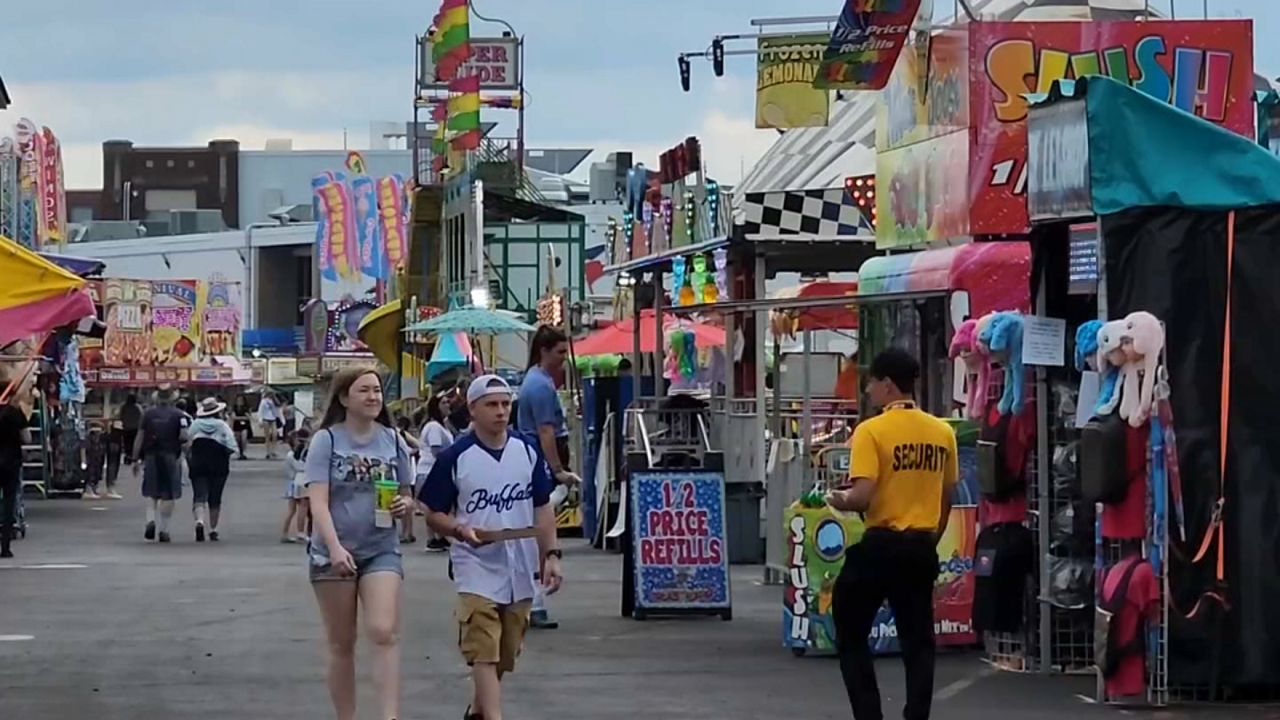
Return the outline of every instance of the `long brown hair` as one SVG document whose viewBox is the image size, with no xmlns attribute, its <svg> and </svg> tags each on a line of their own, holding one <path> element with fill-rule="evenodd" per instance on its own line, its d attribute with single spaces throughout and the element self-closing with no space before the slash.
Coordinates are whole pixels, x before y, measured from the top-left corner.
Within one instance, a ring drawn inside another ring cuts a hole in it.
<svg viewBox="0 0 1280 720">
<path fill-rule="evenodd" d="M 340 400 L 349 394 L 351 388 L 357 380 L 367 375 L 372 375 L 378 379 L 381 387 L 381 377 L 374 368 L 350 368 L 337 373 L 332 380 L 325 414 L 320 425 L 322 429 L 331 427 L 345 421 L 347 412 L 345 407 Z M 394 429 L 390 415 L 384 402 L 376 420 L 384 426 Z"/>
<path fill-rule="evenodd" d="M 559 328 L 545 324 L 538 327 L 530 342 L 528 363 L 526 369 L 527 370 L 541 364 L 543 352 L 555 348 L 559 343 L 568 342 L 568 336 Z"/>
</svg>

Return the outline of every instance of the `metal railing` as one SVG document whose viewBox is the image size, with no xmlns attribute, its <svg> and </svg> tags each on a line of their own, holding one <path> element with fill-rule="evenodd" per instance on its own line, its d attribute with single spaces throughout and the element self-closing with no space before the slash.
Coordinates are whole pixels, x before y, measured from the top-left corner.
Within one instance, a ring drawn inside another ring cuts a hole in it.
<svg viewBox="0 0 1280 720">
<path fill-rule="evenodd" d="M 665 407 L 663 399 L 643 398 L 637 400 L 626 410 L 624 430 L 628 452 L 643 452 L 650 467 L 659 467 L 665 460 L 678 456 L 690 456 L 701 462 L 709 452 L 715 451 L 708 425 L 710 410 Z"/>
</svg>

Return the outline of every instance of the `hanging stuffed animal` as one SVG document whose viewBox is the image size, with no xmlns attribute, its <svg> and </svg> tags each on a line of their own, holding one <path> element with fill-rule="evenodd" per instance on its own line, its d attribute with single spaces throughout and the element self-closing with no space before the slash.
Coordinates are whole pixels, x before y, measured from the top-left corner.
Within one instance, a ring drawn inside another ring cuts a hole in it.
<svg viewBox="0 0 1280 720">
<path fill-rule="evenodd" d="M 694 258 L 695 278 L 699 279 L 698 283 L 699 289 L 696 296 L 700 302 L 710 304 L 718 301 L 718 289 L 711 275 L 708 271 L 708 264 L 706 256 L 698 253 Z"/>
<path fill-rule="evenodd" d="M 713 255 L 715 270 L 715 281 L 717 289 L 718 299 L 722 298 L 728 300 L 730 296 L 729 294 L 727 270 L 727 249 L 720 248 L 713 251 Z"/>
<path fill-rule="evenodd" d="M 664 360 L 663 373 L 665 378 L 674 382 L 679 379 L 680 374 L 679 369 L 679 361 L 682 351 L 682 346 L 683 340 L 678 333 L 669 333 L 667 336 L 667 351 Z"/>
<path fill-rule="evenodd" d="M 1141 427 L 1149 418 L 1154 398 L 1154 393 L 1160 356 L 1165 344 L 1165 330 L 1158 318 L 1148 312 L 1138 311 L 1127 316 L 1123 322 L 1125 328 L 1121 346 L 1126 353 L 1126 362 L 1121 370 L 1123 378 L 1124 389 L 1120 404 L 1120 415 L 1134 428 Z"/>
<path fill-rule="evenodd" d="M 683 354 L 681 358 L 680 368 L 683 377 L 687 380 L 691 380 L 695 378 L 697 374 L 698 364 L 698 359 L 695 334 L 689 330 L 681 330 L 680 332 L 685 338 L 683 349 Z"/>
<path fill-rule="evenodd" d="M 1105 322 L 1097 332 L 1097 354 L 1095 362 L 1100 373 L 1116 375 L 1117 379 L 1112 385 L 1112 393 L 1104 399 L 1100 393 L 1099 402 L 1094 414 L 1101 416 L 1109 415 L 1115 411 L 1122 395 L 1122 388 L 1118 379 L 1119 375 L 1118 369 L 1126 363 L 1122 344 L 1126 330 L 1126 323 L 1122 320 Z"/>
<path fill-rule="evenodd" d="M 678 256 L 672 259 L 672 300 L 675 305 L 684 305 L 689 304 L 685 299 L 685 291 L 687 287 L 687 273 L 688 269 L 686 257 Z"/>
<path fill-rule="evenodd" d="M 1099 334 L 1104 325 L 1101 320 L 1092 320 L 1082 324 L 1077 330 L 1075 349 L 1075 368 L 1081 372 L 1091 369 L 1099 373 L 1100 385 L 1096 404 L 1093 410 L 1094 414 L 1099 414 L 1101 408 L 1110 401 L 1116 392 L 1119 375 L 1117 368 L 1099 356 Z"/>
<path fill-rule="evenodd" d="M 967 319 L 958 327 L 951 341 L 949 355 L 952 360 L 962 359 L 965 364 L 968 389 L 968 398 L 965 413 L 968 417 L 977 419 L 982 417 L 985 403 L 986 384 L 989 380 L 990 365 L 988 357 L 977 349 L 977 319 Z"/>
<path fill-rule="evenodd" d="M 991 312 L 978 318 L 975 328 L 975 338 L 974 347 L 979 350 L 983 355 L 990 355 L 989 345 L 990 341 L 990 324 L 997 314 L 996 312 Z"/>
<path fill-rule="evenodd" d="M 988 327 L 990 338 L 988 345 L 992 355 L 1001 356 L 1005 377 L 1005 384 L 998 408 L 1001 415 L 1020 414 L 1023 405 L 1025 374 L 1022 361 L 1023 318 L 1019 312 L 1005 312 L 997 314 Z"/>
</svg>

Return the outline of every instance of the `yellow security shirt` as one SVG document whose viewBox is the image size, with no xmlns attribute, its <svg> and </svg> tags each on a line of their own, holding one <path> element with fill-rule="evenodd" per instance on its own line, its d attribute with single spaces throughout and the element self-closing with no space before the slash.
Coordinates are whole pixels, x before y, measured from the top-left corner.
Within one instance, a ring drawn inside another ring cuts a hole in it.
<svg viewBox="0 0 1280 720">
<path fill-rule="evenodd" d="M 902 530 L 936 530 L 940 524 L 942 492 L 951 492 L 958 478 L 957 438 L 949 425 L 911 405 L 891 407 L 880 415 L 857 424 L 851 442 L 850 479 L 869 478 L 875 482 L 875 488 L 866 517 L 866 526 Z"/>
</svg>

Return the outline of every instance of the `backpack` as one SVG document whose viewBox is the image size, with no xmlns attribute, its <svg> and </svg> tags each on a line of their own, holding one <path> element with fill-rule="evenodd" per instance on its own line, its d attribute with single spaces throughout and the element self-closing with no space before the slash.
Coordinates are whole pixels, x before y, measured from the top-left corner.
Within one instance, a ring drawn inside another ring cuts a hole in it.
<svg viewBox="0 0 1280 720">
<path fill-rule="evenodd" d="M 1123 661 L 1129 657 L 1142 654 L 1145 649 L 1144 631 L 1140 622 L 1131 640 L 1121 645 L 1116 636 L 1118 632 L 1117 615 L 1127 601 L 1128 591 L 1133 574 L 1142 561 L 1139 556 L 1118 562 L 1102 579 L 1102 593 L 1105 594 L 1105 580 L 1109 572 L 1116 572 L 1123 563 L 1128 562 L 1110 598 L 1102 597 L 1095 609 L 1094 634 L 1094 653 L 1095 663 L 1104 680 L 1115 675 Z"/>
<path fill-rule="evenodd" d="M 1090 503 L 1116 504 L 1124 500 L 1128 491 L 1129 481 L 1127 469 L 1127 423 L 1117 413 L 1105 416 L 1092 418 L 1081 431 L 1079 458 L 1079 471 L 1083 498 Z"/>
<path fill-rule="evenodd" d="M 980 491 L 984 497 L 997 501 L 1004 501 L 1022 492 L 1025 488 L 1025 474 L 1020 466 L 1016 472 L 1010 471 L 1007 457 L 1010 451 L 1008 446 L 1010 427 L 1015 417 L 1012 413 L 1001 414 L 989 409 L 984 418 L 976 448 L 977 472 Z M 993 423 L 991 419 L 992 413 L 996 415 Z"/>
</svg>

